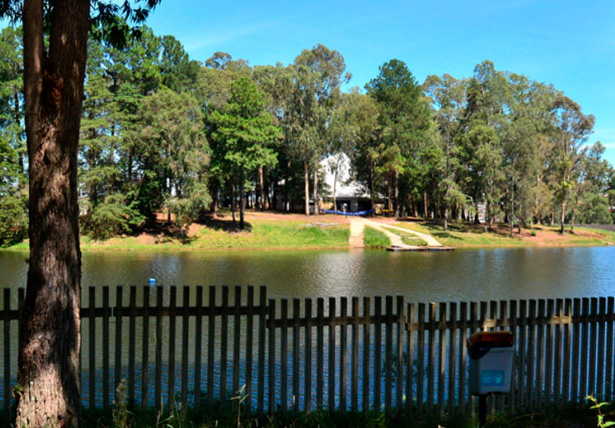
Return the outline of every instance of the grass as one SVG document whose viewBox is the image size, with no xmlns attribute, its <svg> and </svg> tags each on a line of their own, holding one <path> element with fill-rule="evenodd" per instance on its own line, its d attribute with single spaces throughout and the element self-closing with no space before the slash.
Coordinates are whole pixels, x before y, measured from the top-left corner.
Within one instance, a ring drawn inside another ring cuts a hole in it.
<svg viewBox="0 0 615 428">
<path fill-rule="evenodd" d="M 323 249 L 348 248 L 350 232 L 348 223 L 315 223 L 312 217 L 304 220 L 294 220 L 286 219 L 282 218 L 273 220 L 253 219 L 246 223 L 245 231 L 240 231 L 232 225 L 230 221 L 215 220 L 193 229 L 193 233 L 184 239 L 176 235 L 161 232 L 156 234 L 118 237 L 103 241 L 97 241 L 87 236 L 81 236 L 81 249 L 85 251 L 110 250 L 208 250 L 231 249 Z M 28 250 L 28 242 L 26 241 L 10 248 L 12 250 Z"/>
<path fill-rule="evenodd" d="M 83 416 L 83 427 L 102 428 L 123 427 L 144 428 L 148 427 L 165 428 L 185 427 L 196 428 L 229 428 L 234 427 L 251 428 L 255 427 L 264 428 L 343 428 L 350 427 L 385 428 L 390 427 L 433 428 L 440 426 L 448 428 L 476 428 L 478 423 L 470 417 L 456 414 L 438 417 L 416 414 L 416 408 L 412 418 L 405 417 L 403 411 L 400 416 L 394 411 L 389 415 L 379 412 L 343 412 L 315 411 L 309 414 L 301 413 L 296 415 L 291 411 L 285 414 L 280 412 L 262 417 L 246 417 L 242 415 L 238 424 L 236 405 L 232 405 L 227 413 L 221 415 L 217 410 L 212 413 L 178 410 L 171 413 L 157 413 L 153 410 L 143 413 L 139 411 L 129 414 L 122 425 L 114 423 L 117 419 L 99 410 L 91 411 L 85 410 Z M 488 416 L 486 428 L 587 428 L 596 426 L 596 412 L 590 408 L 590 404 L 569 404 L 558 410 L 545 410 L 538 413 L 525 414 L 512 416 L 504 413 L 493 413 Z M 612 406 L 605 406 L 602 410 L 605 421 L 614 420 Z"/>
<path fill-rule="evenodd" d="M 428 243 L 419 237 L 411 233 L 407 233 L 396 229 L 386 228 L 389 232 L 397 235 L 401 237 L 403 243 L 407 245 L 418 246 L 428 246 Z"/>
<path fill-rule="evenodd" d="M 483 225 L 475 225 L 463 222 L 451 222 L 447 231 L 443 231 L 443 225 L 425 222 L 398 222 L 396 226 L 423 233 L 431 234 L 437 240 L 444 245 L 459 248 L 486 247 L 528 247 L 545 246 L 549 247 L 566 246 L 602 246 L 615 244 L 615 232 L 579 227 L 575 227 L 575 234 L 570 233 L 568 228 L 563 236 L 559 234 L 559 226 L 537 226 L 533 234 L 527 229 L 523 229 L 523 237 L 518 236 L 517 227 L 512 238 L 508 235 L 506 224 L 496 230 L 485 232 Z"/>
<path fill-rule="evenodd" d="M 389 238 L 384 233 L 373 228 L 368 226 L 364 227 L 364 246 L 367 248 L 385 248 L 390 246 L 391 242 Z"/>
</svg>

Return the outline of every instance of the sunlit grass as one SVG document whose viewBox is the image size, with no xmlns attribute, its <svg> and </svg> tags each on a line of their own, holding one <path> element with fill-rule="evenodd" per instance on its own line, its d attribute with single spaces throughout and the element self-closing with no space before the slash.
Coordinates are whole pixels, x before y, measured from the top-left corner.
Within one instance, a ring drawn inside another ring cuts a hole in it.
<svg viewBox="0 0 615 428">
<path fill-rule="evenodd" d="M 391 244 L 389 237 L 387 237 L 385 233 L 368 226 L 364 226 L 364 246 L 367 248 L 382 248 L 389 247 Z"/>
</svg>

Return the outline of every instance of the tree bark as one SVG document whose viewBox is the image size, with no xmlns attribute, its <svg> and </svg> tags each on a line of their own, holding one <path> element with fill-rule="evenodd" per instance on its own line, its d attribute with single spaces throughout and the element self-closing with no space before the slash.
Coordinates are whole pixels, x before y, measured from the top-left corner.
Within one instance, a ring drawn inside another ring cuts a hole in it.
<svg viewBox="0 0 615 428">
<path fill-rule="evenodd" d="M 259 187 L 260 193 L 260 201 L 259 208 L 261 211 L 265 211 L 267 209 L 266 204 L 264 185 L 264 178 L 263 167 L 259 165 L 258 172 Z"/>
<path fill-rule="evenodd" d="M 399 194 L 399 172 L 395 169 L 394 176 L 394 188 L 395 210 L 395 214 L 394 216 L 396 219 L 400 217 L 400 213 Z"/>
<path fill-rule="evenodd" d="M 314 205 L 314 215 L 318 216 L 319 215 L 318 196 L 318 169 L 319 168 L 315 167 L 314 174 L 314 179 L 313 177 L 314 183 L 313 195 Z"/>
<path fill-rule="evenodd" d="M 243 173 L 241 175 L 239 187 L 239 193 L 240 199 L 239 197 L 240 219 L 239 226 L 240 230 L 244 230 L 245 226 L 245 189 L 244 191 L 245 183 L 245 179 Z"/>
<path fill-rule="evenodd" d="M 22 389 L 18 397 L 16 426 L 39 427 L 49 426 L 60 427 L 80 425 L 79 357 L 80 349 L 80 297 L 81 259 L 78 222 L 77 159 L 89 22 L 89 0 L 59 0 L 55 2 L 51 19 L 48 55 L 45 51 L 43 40 L 43 0 L 25 0 L 23 7 L 24 49 L 24 76 L 27 142 L 29 161 L 29 216 L 30 260 L 19 350 L 19 362 L 18 383 Z"/>
<path fill-rule="evenodd" d="M 309 211 L 309 171 L 307 162 L 305 162 L 304 165 L 304 186 L 305 204 L 304 202 L 305 214 L 307 216 L 309 216 L 310 212 Z"/>
</svg>

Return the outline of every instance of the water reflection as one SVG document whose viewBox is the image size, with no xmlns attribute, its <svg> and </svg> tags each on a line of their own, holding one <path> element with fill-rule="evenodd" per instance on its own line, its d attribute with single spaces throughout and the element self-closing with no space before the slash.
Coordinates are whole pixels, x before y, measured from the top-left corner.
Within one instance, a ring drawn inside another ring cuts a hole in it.
<svg viewBox="0 0 615 428">
<path fill-rule="evenodd" d="M 612 279 L 615 275 L 615 247 L 593 247 L 589 248 L 497 249 L 461 250 L 443 253 L 392 253 L 378 250 L 362 251 L 264 251 L 174 252 L 85 252 L 83 256 L 83 286 L 146 285 L 150 277 L 155 277 L 159 285 L 267 285 L 270 297 L 305 297 L 403 295 L 414 301 L 480 300 L 591 296 L 612 295 L 615 291 Z M 0 288 L 25 286 L 27 272 L 26 253 L 0 252 Z"/>
</svg>

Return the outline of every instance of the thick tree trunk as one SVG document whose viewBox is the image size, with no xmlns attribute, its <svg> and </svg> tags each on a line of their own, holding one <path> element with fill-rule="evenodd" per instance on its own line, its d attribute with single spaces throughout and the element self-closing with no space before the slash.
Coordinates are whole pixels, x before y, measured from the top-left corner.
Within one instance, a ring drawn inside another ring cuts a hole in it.
<svg viewBox="0 0 615 428">
<path fill-rule="evenodd" d="M 80 297 L 81 258 L 79 242 L 77 178 L 77 159 L 89 20 L 89 2 L 81 0 L 59 0 L 54 3 L 49 41 L 49 55 L 45 53 L 43 38 L 43 0 L 25 0 L 23 8 L 24 40 L 24 79 L 26 107 L 26 128 L 29 162 L 29 216 L 30 260 L 19 350 L 18 382 L 22 389 L 18 397 L 16 426 L 39 427 L 51 426 L 60 427 L 80 425 L 79 357 L 80 349 Z"/>
<path fill-rule="evenodd" d="M 309 211 L 309 171 L 307 162 L 305 162 L 304 165 L 304 188 L 305 204 L 304 202 L 305 214 L 307 216 L 309 216 L 310 212 Z"/>
<path fill-rule="evenodd" d="M 314 179 L 313 177 L 314 183 L 313 195 L 314 205 L 314 215 L 319 215 L 319 211 L 318 200 L 319 202 L 318 193 L 318 169 L 319 168 L 315 167 L 314 174 Z"/>
</svg>

